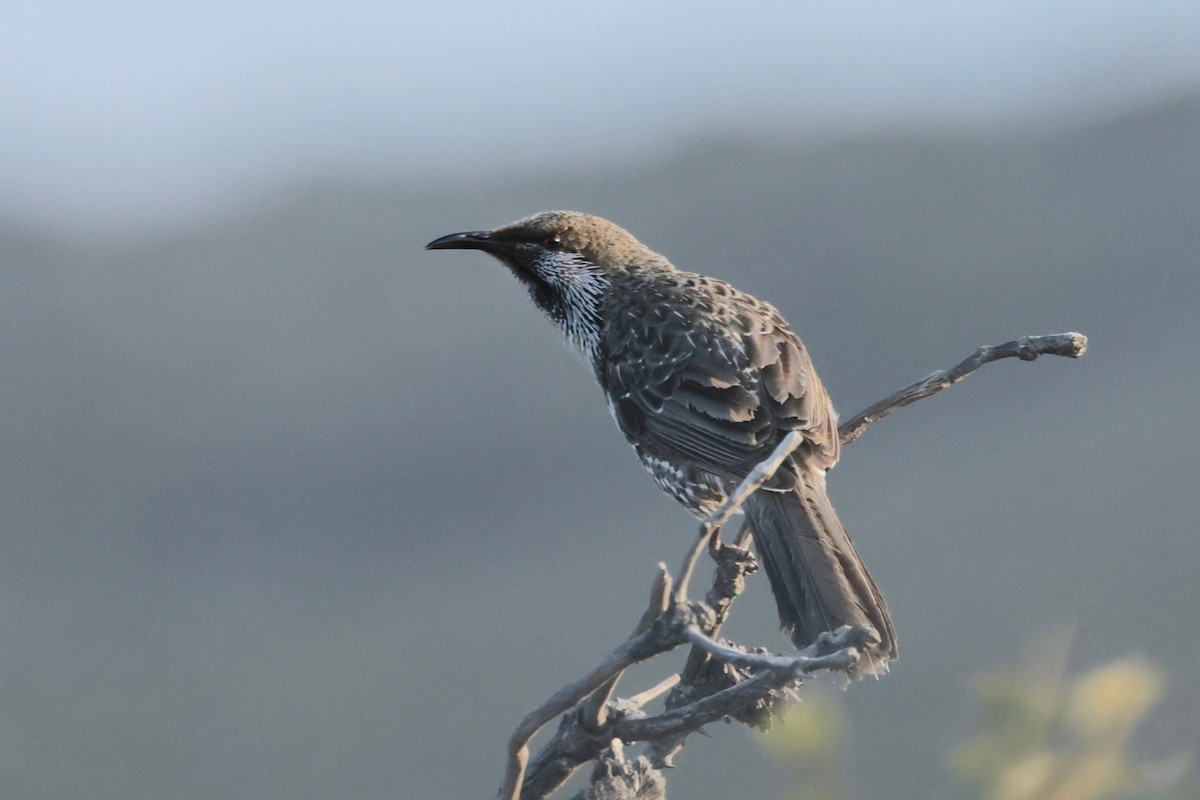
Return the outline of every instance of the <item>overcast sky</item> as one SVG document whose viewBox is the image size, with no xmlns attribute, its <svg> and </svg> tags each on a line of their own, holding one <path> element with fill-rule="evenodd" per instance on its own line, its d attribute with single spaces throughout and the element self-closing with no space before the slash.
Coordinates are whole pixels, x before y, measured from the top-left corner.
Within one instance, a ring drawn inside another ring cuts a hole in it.
<svg viewBox="0 0 1200 800">
<path fill-rule="evenodd" d="M 66 0 L 25 0 L 5 8 L 0 41 L 0 213 L 45 220 L 135 223 L 175 217 L 269 181 L 354 168 L 404 176 L 482 166 L 497 169 L 560 163 L 567 157 L 609 157 L 670 145 L 695 131 L 792 127 L 827 130 L 880 125 L 991 124 L 1101 109 L 1200 85 L 1200 3 L 1190 0 L 907 2 L 717 4 L 701 2 L 470 2 L 422 3 L 370 0 L 336 4 L 221 0 L 192 4 L 123 0 L 95 3 Z"/>
</svg>

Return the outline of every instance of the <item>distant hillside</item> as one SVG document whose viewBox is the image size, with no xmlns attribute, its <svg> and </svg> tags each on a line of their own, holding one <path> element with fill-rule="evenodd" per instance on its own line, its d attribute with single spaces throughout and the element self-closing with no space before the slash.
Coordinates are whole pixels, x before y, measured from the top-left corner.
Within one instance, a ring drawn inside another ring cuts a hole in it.
<svg viewBox="0 0 1200 800">
<path fill-rule="evenodd" d="M 1007 659 L 1031 630 L 1073 624 L 1081 667 L 1137 650 L 1159 661 L 1170 675 L 1169 698 L 1146 736 L 1151 745 L 1200 742 L 1197 658 L 1200 397 L 1200 94 L 1077 128 L 989 137 L 914 135 L 814 141 L 787 136 L 699 139 L 657 159 L 584 165 L 569 173 L 497 173 L 425 186 L 396 175 L 365 183 L 298 182 L 181 229 L 129 241 L 68 239 L 0 224 L 0 629 L 11 644 L 0 681 L 19 690 L 5 715 L 13 729 L 0 795 L 171 797 L 488 796 L 498 779 L 504 736 L 521 713 L 626 633 L 658 559 L 677 563 L 693 524 L 647 481 L 612 425 L 590 377 L 503 271 L 477 254 L 424 254 L 422 244 L 443 232 L 496 225 L 545 207 L 573 207 L 615 218 L 681 265 L 724 277 L 776 303 L 806 339 L 840 409 L 847 414 L 983 345 L 1030 333 L 1084 330 L 1093 348 L 1081 363 L 995 364 L 948 393 L 887 420 L 851 448 L 830 481 L 832 495 L 895 613 L 902 655 L 892 676 L 847 691 L 853 782 L 860 797 L 957 798 L 940 758 L 972 725 L 965 677 Z M 722 727 L 683 755 L 673 789 L 680 796 L 780 796 L 785 782 L 746 735 Z M 761 580 L 741 605 L 736 636 L 784 648 Z"/>
</svg>

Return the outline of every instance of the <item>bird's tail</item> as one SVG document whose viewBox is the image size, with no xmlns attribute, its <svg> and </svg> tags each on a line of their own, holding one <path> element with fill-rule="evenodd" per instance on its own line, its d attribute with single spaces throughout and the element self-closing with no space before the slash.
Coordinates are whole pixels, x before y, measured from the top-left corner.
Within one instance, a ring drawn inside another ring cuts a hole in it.
<svg viewBox="0 0 1200 800">
<path fill-rule="evenodd" d="M 825 491 L 823 473 L 801 467 L 798 482 L 792 491 L 759 490 L 744 504 L 759 554 L 776 599 L 781 624 L 797 647 L 807 647 L 823 632 L 836 630 L 843 625 L 869 625 L 877 632 L 880 642 L 864 659 L 863 672 L 877 675 L 887 671 L 887 662 L 896 656 L 895 637 L 888 610 L 883 598 L 856 551 Z"/>
</svg>

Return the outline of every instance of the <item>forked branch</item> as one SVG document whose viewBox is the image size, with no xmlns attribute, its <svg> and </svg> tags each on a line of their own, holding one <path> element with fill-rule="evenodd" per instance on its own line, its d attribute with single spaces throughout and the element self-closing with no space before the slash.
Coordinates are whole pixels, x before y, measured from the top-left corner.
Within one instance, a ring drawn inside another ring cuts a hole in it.
<svg viewBox="0 0 1200 800">
<path fill-rule="evenodd" d="M 1016 357 L 1024 361 L 1031 361 L 1042 355 L 1054 355 L 1072 358 L 1082 357 L 1086 353 L 1088 341 L 1086 336 L 1076 331 L 1050 335 L 1024 337 L 995 346 L 984 346 L 955 366 L 947 370 L 940 370 L 874 404 L 865 410 L 845 421 L 839 428 L 841 443 L 845 445 L 856 441 L 871 424 L 914 402 L 931 396 L 959 382 L 984 365 L 1000 359 Z"/>
<path fill-rule="evenodd" d="M 765 655 L 715 638 L 744 584 L 744 576 L 756 568 L 753 556 L 744 548 L 745 529 L 737 545 L 721 545 L 720 531 L 746 500 L 772 476 L 803 440 L 796 432 L 786 436 L 769 458 L 756 467 L 732 495 L 701 524 L 699 535 L 684 562 L 674 592 L 670 575 L 661 563 L 652 588 L 649 606 L 630 636 L 595 668 L 551 696 L 522 720 L 510 738 L 507 769 L 499 800 L 542 800 L 558 789 L 578 768 L 591 761 L 597 762 L 594 788 L 606 798 L 661 797 L 663 781 L 660 771 L 683 746 L 685 737 L 716 719 L 733 718 L 754 725 L 768 725 L 777 703 L 793 695 L 805 676 L 821 670 L 853 674 L 862 648 L 873 632 L 865 628 L 844 628 L 821 636 L 815 644 L 794 655 Z M 982 347 L 951 369 L 937 371 L 848 419 L 838 430 L 843 445 L 856 441 L 870 425 L 904 407 L 949 388 L 985 364 L 1011 356 L 1028 362 L 1043 354 L 1080 358 L 1088 349 L 1085 335 L 1071 332 L 1046 336 L 1025 337 L 996 346 Z M 610 698 L 625 668 L 687 643 L 693 648 L 684 671 L 626 700 Z M 706 604 L 689 600 L 687 589 L 695 564 L 706 545 L 719 564 Z M 533 760 L 529 760 L 529 742 L 551 719 L 562 715 L 559 729 Z M 625 760 L 622 743 L 647 742 L 647 756 L 630 763 Z M 668 691 L 665 711 L 652 716 L 644 715 L 643 706 Z M 579 797 L 600 796 L 588 790 Z"/>
</svg>

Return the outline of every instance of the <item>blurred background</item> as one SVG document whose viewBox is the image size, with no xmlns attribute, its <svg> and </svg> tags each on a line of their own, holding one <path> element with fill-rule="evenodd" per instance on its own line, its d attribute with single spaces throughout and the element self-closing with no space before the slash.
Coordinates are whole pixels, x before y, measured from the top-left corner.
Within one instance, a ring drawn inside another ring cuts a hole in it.
<svg viewBox="0 0 1200 800">
<path fill-rule="evenodd" d="M 1018 661 L 1024 644 L 1050 629 L 1072 629 L 1071 673 L 1130 656 L 1161 669 L 1162 701 L 1140 728 L 1134 749 L 1169 756 L 1200 743 L 1198 324 L 1200 215 L 1200 6 L 1193 2 L 732 4 L 374 4 L 49 2 L 11 4 L 0 27 L 0 763 L 0 798 L 488 798 L 500 782 L 504 739 L 525 710 L 602 658 L 639 617 L 658 560 L 676 566 L 695 529 L 692 519 L 653 486 L 615 429 L 588 371 L 499 266 L 476 253 L 423 253 L 423 243 L 447 232 L 493 226 L 544 208 L 579 208 L 613 218 L 680 265 L 726 279 L 777 304 L 805 339 L 843 417 L 972 351 L 1022 335 L 1083 330 L 1092 342 L 1083 361 L 1002 362 L 879 424 L 846 451 L 830 491 L 894 612 L 902 654 L 888 678 L 839 693 L 846 797 L 964 797 L 947 754 L 976 733 L 972 675 Z M 687 747 L 671 777 L 673 797 L 779 797 L 796 779 L 754 733 L 720 725 Z M 784 649 L 764 578 L 738 603 L 731 637 Z"/>
</svg>

